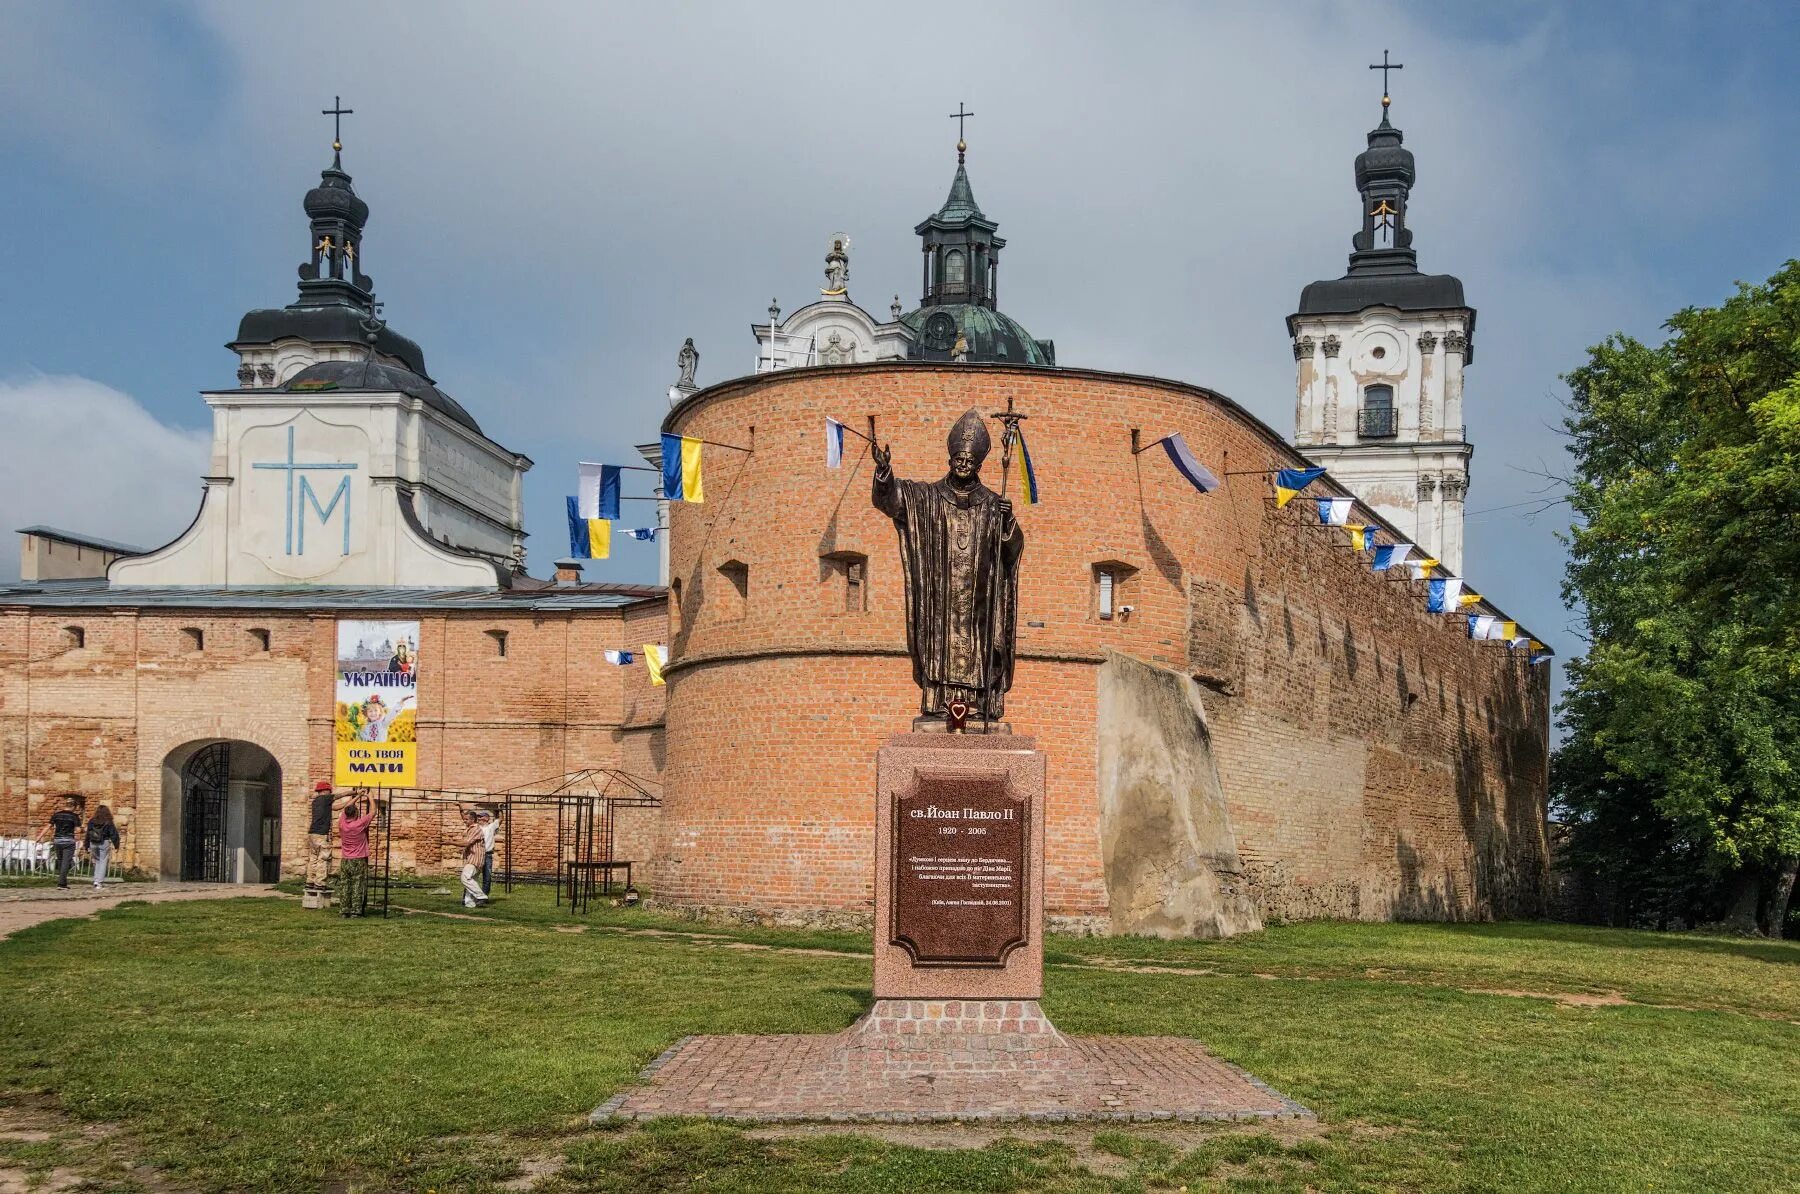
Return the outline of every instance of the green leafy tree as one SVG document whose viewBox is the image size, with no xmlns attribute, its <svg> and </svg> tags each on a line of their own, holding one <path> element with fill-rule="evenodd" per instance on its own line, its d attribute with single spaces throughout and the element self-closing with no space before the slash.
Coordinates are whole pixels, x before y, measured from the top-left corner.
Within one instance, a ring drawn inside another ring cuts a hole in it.
<svg viewBox="0 0 1800 1194">
<path fill-rule="evenodd" d="M 1618 335 L 1591 349 L 1587 363 L 1570 374 L 1571 502 L 1576 514 L 1564 597 L 1586 617 L 1591 649 L 1571 666 L 1561 719 L 1570 737 L 1556 761 L 1557 796 L 1574 820 L 1571 855 L 1592 865 L 1610 840 L 1616 864 L 1637 857 L 1639 870 L 1677 867 L 1706 878 L 1717 911 L 1737 927 L 1781 931 L 1800 858 L 1800 428 L 1800 262 L 1791 262 L 1764 285 L 1747 286 L 1718 308 L 1685 309 L 1669 321 L 1667 341 L 1655 347 Z M 1624 886 L 1646 887 L 1641 875 Z"/>
</svg>

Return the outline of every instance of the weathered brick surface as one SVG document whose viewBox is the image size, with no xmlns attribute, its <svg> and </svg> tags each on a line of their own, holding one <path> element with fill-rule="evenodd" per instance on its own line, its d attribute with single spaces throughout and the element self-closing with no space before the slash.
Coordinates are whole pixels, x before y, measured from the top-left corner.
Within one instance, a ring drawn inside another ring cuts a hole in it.
<svg viewBox="0 0 1800 1194">
<path fill-rule="evenodd" d="M 625 1090 L 592 1113 L 594 1122 L 685 1114 L 748 1122 L 823 1120 L 897 1122 L 966 1120 L 1137 1121 L 1311 1118 L 1311 1112 L 1243 1071 L 1212 1056 L 1196 1041 L 1166 1037 L 1066 1037 L 1051 1024 L 1035 1001 L 878 1001 L 855 1026 L 837 1034 L 688 1037 L 651 1064 L 643 1074 L 645 1085 Z"/>
<path fill-rule="evenodd" d="M 929 480 L 943 474 L 947 428 L 964 409 L 1001 410 L 1010 396 L 1023 412 L 1044 501 L 1019 513 L 1027 538 L 1020 585 L 1019 664 L 1007 716 L 1049 755 L 1047 902 L 1061 924 L 1100 924 L 1106 911 L 1099 841 L 1095 742 L 1096 672 L 1105 646 L 1196 674 L 1206 686 L 1216 756 L 1249 876 L 1267 916 L 1472 917 L 1535 911 L 1543 884 L 1548 692 L 1543 674 L 1502 644 L 1469 642 L 1458 619 L 1424 612 L 1423 586 L 1374 574 L 1304 501 L 1276 510 L 1266 476 L 1232 475 L 1217 493 L 1198 495 L 1157 450 L 1132 456 L 1131 429 L 1146 443 L 1177 430 L 1216 474 L 1302 464 L 1268 429 L 1215 394 L 1175 383 L 1071 370 L 886 364 L 763 375 L 707 390 L 672 415 L 668 430 L 756 448 L 750 456 L 708 447 L 705 504 L 672 507 L 672 631 L 665 800 L 652 885 L 664 902 L 787 919 L 838 918 L 870 908 L 874 748 L 918 711 L 905 650 L 898 554 L 891 524 L 869 506 L 870 465 L 861 441 L 850 441 L 841 471 L 824 467 L 824 416 L 863 430 L 872 414 L 902 476 Z M 1100 621 L 1093 600 L 1095 564 L 1131 568 L 1117 601 L 1136 607 L 1129 618 Z M 867 558 L 866 612 L 844 612 L 840 559 Z M 983 477 L 997 484 L 1000 460 L 992 456 Z"/>
<path fill-rule="evenodd" d="M 336 615 L 328 612 L 47 609 L 0 608 L 0 832 L 36 831 L 56 794 L 73 789 L 114 808 L 124 826 L 123 863 L 161 871 L 164 793 L 180 790 L 166 759 L 184 745 L 211 739 L 247 740 L 269 752 L 281 767 L 283 870 L 292 876 L 302 868 L 311 786 L 332 771 Z M 659 640 L 667 611 L 654 600 L 617 610 L 476 613 L 394 609 L 376 616 L 420 621 L 421 672 L 418 781 L 421 787 L 493 792 L 587 768 L 615 767 L 656 779 L 662 766 L 662 689 L 650 687 L 643 668 L 607 666 L 601 651 Z M 402 869 L 448 867 L 456 863 L 454 815 L 416 807 L 399 813 L 393 863 Z M 514 831 L 515 865 L 548 867 L 556 831 L 553 813 L 520 814 Z M 632 810 L 622 817 L 617 846 L 622 857 L 644 858 L 652 842 L 647 811 Z M 203 650 L 193 653 L 182 636 L 189 627 L 203 631 Z M 71 649 L 63 633 L 69 625 L 83 628 L 83 646 Z M 497 655 L 491 630 L 506 632 L 507 654 Z M 249 631 L 268 630 L 268 651 Z"/>
<path fill-rule="evenodd" d="M 1146 443 L 1177 430 L 1217 474 L 1300 463 L 1270 430 L 1209 392 L 1178 384 L 1082 371 L 888 364 L 781 373 L 715 387 L 675 413 L 673 431 L 757 448 L 751 456 L 707 448 L 707 502 L 672 508 L 672 600 L 595 613 L 383 611 L 421 620 L 420 785 L 491 791 L 598 765 L 665 780 L 665 810 L 621 813 L 618 854 L 647 862 L 655 896 L 674 907 L 793 921 L 858 922 L 872 907 L 874 751 L 918 710 L 905 650 L 898 554 L 891 525 L 869 506 L 870 463 L 854 439 L 840 471 L 823 467 L 823 418 L 830 413 L 861 430 L 873 414 L 903 477 L 941 476 L 946 429 L 967 407 L 1022 409 L 1045 500 L 1019 512 L 1028 538 L 1021 581 L 1020 658 L 1008 719 L 1048 754 L 1046 893 L 1051 923 L 1076 928 L 1105 925 L 1095 746 L 1097 672 L 1106 646 L 1194 674 L 1204 684 L 1214 749 L 1247 875 L 1266 917 L 1472 917 L 1536 911 L 1542 894 L 1548 711 L 1546 678 L 1504 645 L 1468 642 L 1457 620 L 1423 612 L 1422 586 L 1373 574 L 1302 501 L 1276 511 L 1264 476 L 1240 475 L 1203 497 L 1174 474 L 1159 449 L 1131 456 L 1131 429 Z M 0 610 L 0 829 L 14 833 L 41 822 L 47 796 L 74 788 L 115 806 L 127 824 L 125 862 L 157 870 L 166 758 L 185 744 L 212 738 L 246 739 L 268 750 L 282 767 L 284 866 L 300 865 L 310 784 L 331 770 L 333 613 Z M 404 836 L 401 866 L 453 862 L 452 831 L 421 815 Z M 607 667 L 601 650 L 672 644 L 669 688 L 650 687 L 643 667 Z M 1136 607 L 1130 618 L 1096 618 L 1094 567 L 1128 569 L 1116 601 Z M 866 561 L 864 593 L 845 600 L 846 561 Z M 189 654 L 180 632 L 204 629 L 205 651 Z M 496 658 L 488 630 L 507 631 L 508 657 Z M 86 646 L 67 649 L 61 632 L 81 624 Z M 247 632 L 270 630 L 267 653 Z"/>
</svg>

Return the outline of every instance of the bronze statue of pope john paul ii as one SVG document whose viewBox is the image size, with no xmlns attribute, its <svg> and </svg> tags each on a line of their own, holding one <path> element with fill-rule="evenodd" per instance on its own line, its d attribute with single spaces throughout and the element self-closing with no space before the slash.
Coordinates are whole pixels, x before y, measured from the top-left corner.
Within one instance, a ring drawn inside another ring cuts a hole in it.
<svg viewBox="0 0 1800 1194">
<path fill-rule="evenodd" d="M 1018 567 L 1024 540 L 1009 501 L 980 483 L 980 469 L 993 444 L 983 417 L 973 408 L 959 418 L 948 436 L 949 470 L 940 481 L 903 481 L 894 475 L 889 447 L 874 445 L 873 505 L 893 520 L 898 533 L 905 576 L 907 638 L 914 678 L 922 692 L 921 717 L 914 722 L 915 731 L 954 728 L 957 711 L 965 709 L 968 728 L 978 732 L 1007 732 L 1003 721 L 1005 696 L 1012 684 L 1015 645 Z"/>
</svg>

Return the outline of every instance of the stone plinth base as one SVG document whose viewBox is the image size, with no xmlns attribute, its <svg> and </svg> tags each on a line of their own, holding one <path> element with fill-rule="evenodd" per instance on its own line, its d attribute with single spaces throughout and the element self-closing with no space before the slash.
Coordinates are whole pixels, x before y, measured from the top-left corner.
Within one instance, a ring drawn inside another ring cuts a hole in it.
<svg viewBox="0 0 1800 1194">
<path fill-rule="evenodd" d="M 685 1038 L 645 1068 L 642 1085 L 621 1092 L 591 1114 L 593 1122 L 677 1115 L 745 1122 L 1122 1121 L 1188 1121 L 1311 1118 L 1311 1112 L 1239 1069 L 1212 1056 L 1196 1041 L 1170 1037 L 1067 1037 L 1054 1028 L 1035 1001 L 947 1001 L 879 1000 L 864 1019 L 841 1033 L 826 1035 L 702 1036 Z"/>
<path fill-rule="evenodd" d="M 845 1033 L 848 1063 L 862 1068 L 895 1072 L 991 1072 L 1067 1068 L 1077 1059 L 1068 1041 L 1050 1022 L 1036 1001 L 970 1000 L 929 1001 L 913 1000 L 878 1000 L 866 1016 Z"/>
<path fill-rule="evenodd" d="M 874 994 L 878 1000 L 1036 1000 L 1042 993 L 1045 756 L 1024 736 L 919 733 L 892 736 L 877 752 Z M 1002 858 L 999 822 L 964 820 L 964 803 L 1007 805 L 1019 851 Z M 915 854 L 959 856 L 957 862 L 980 862 L 991 881 L 976 884 L 968 871 L 920 870 Z M 907 825 L 926 827 L 910 853 L 901 843 Z M 971 908 L 975 904 L 994 905 L 991 915 Z"/>
</svg>

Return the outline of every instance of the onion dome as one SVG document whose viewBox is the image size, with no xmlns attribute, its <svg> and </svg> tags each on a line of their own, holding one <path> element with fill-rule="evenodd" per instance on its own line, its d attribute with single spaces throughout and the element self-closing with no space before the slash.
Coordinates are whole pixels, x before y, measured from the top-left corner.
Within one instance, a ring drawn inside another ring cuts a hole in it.
<svg viewBox="0 0 1800 1194">
<path fill-rule="evenodd" d="M 320 185 L 308 191 L 304 200 L 304 211 L 310 220 L 339 220 L 360 230 L 367 221 L 369 210 L 367 203 L 355 194 L 350 176 L 342 170 L 338 155 L 334 154 L 334 162 L 322 172 Z"/>
<path fill-rule="evenodd" d="M 1388 99 L 1384 95 L 1382 119 L 1367 135 L 1367 148 L 1355 158 L 1354 176 L 1361 199 L 1360 230 L 1355 234 L 1345 277 L 1312 282 L 1303 289 L 1297 313 L 1289 319 L 1290 333 L 1299 317 L 1324 314 L 1354 314 L 1379 305 L 1401 311 L 1467 310 L 1462 282 L 1452 275 L 1428 275 L 1419 270 L 1410 225 L 1410 191 L 1416 180 L 1415 156 L 1403 146 L 1403 133 L 1389 121 Z"/>
<path fill-rule="evenodd" d="M 1416 178 L 1414 155 L 1403 147 L 1403 133 L 1391 125 L 1385 110 L 1380 125 L 1367 135 L 1368 148 L 1355 158 L 1355 180 L 1358 191 L 1368 190 L 1376 181 L 1392 182 L 1410 189 Z"/>
</svg>

